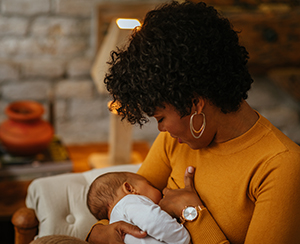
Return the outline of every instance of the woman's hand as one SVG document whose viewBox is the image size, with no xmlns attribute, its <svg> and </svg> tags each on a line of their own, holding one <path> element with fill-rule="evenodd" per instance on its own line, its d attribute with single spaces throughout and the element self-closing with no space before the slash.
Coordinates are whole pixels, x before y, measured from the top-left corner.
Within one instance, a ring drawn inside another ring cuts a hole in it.
<svg viewBox="0 0 300 244">
<path fill-rule="evenodd" d="M 195 189 L 194 184 L 194 175 L 195 169 L 190 166 L 186 169 L 184 178 L 185 188 L 172 190 L 167 188 L 164 189 L 163 192 L 164 197 L 162 199 L 159 203 L 160 207 L 165 211 L 169 213 L 172 217 L 179 219 L 181 215 L 182 210 L 187 206 L 195 206 L 202 205 L 201 199 L 199 197 Z"/>
<path fill-rule="evenodd" d="M 98 224 L 94 226 L 88 238 L 88 242 L 94 244 L 116 244 L 120 243 L 124 244 L 124 242 L 125 234 L 129 234 L 138 238 L 142 238 L 148 235 L 145 231 L 141 231 L 138 227 L 122 221 L 120 221 L 112 224 L 106 225 Z"/>
</svg>

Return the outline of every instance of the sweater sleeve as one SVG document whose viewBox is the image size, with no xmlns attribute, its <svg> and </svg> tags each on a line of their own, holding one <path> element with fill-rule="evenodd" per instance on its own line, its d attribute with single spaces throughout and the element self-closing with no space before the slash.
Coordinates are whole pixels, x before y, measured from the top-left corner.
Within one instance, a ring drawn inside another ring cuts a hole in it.
<svg viewBox="0 0 300 244">
<path fill-rule="evenodd" d="M 120 208 L 120 205 L 124 205 L 121 208 L 128 221 L 136 225 L 143 230 L 147 232 L 148 235 L 156 239 L 156 240 L 165 242 L 171 244 L 188 244 L 190 241 L 190 237 L 188 231 L 173 218 L 159 207 L 159 206 L 146 197 L 137 195 L 127 195 L 115 206 Z"/>
<path fill-rule="evenodd" d="M 104 225 L 108 225 L 109 223 L 110 222 L 106 219 L 102 219 L 104 220 L 100 220 L 93 225 L 90 229 L 85 239 L 85 241 L 88 241 L 88 239 L 92 230 L 95 226 L 99 224 Z"/>
<path fill-rule="evenodd" d="M 251 221 L 246 236 L 245 244 L 260 243 L 277 243 L 292 244 L 300 243 L 300 234 L 299 230 L 300 220 L 300 210 L 299 206 L 300 200 L 300 193 L 299 189 L 300 181 L 299 174 L 300 176 L 300 153 L 298 152 L 281 153 L 267 162 L 259 174 L 256 174 L 249 187 L 250 187 L 249 198 L 255 201 L 255 207 Z"/>
<path fill-rule="evenodd" d="M 166 137 L 166 133 L 160 133 L 152 145 L 148 154 L 138 171 L 138 174 L 144 176 L 147 180 L 151 182 L 151 184 L 157 188 L 162 191 L 167 185 L 167 182 L 171 172 L 171 169 L 168 154 Z"/>
<path fill-rule="evenodd" d="M 186 221 L 185 226 L 188 230 L 190 234 L 192 241 L 193 244 L 228 244 L 230 243 L 227 239 L 207 209 L 203 209 L 200 214 L 196 220 L 192 222 L 187 222 Z"/>
</svg>

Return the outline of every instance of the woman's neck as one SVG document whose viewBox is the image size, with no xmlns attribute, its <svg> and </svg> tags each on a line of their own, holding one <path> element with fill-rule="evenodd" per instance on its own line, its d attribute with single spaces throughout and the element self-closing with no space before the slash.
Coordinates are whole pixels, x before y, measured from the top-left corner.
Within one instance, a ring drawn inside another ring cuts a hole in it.
<svg viewBox="0 0 300 244">
<path fill-rule="evenodd" d="M 215 135 L 214 142 L 218 143 L 225 142 L 240 136 L 241 135 L 245 133 L 255 124 L 259 117 L 255 111 L 250 107 L 246 101 L 243 101 L 238 111 L 225 114 L 224 113 L 220 113 L 218 117 L 217 126 L 217 131 Z"/>
</svg>

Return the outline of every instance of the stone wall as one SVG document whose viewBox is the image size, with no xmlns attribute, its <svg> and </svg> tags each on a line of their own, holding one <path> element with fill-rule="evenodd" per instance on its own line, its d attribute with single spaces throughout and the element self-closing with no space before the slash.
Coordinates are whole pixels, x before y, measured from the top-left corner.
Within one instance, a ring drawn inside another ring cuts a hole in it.
<svg viewBox="0 0 300 244">
<path fill-rule="evenodd" d="M 40 101 L 46 108 L 45 119 L 48 119 L 48 103 L 51 96 L 55 97 L 55 125 L 56 133 L 61 136 L 66 144 L 76 144 L 107 141 L 109 129 L 109 113 L 107 109 L 108 96 L 98 93 L 90 76 L 90 70 L 96 50 L 96 35 L 95 31 L 96 7 L 102 1 L 90 0 L 0 0 L 0 121 L 5 120 L 4 109 L 8 103 L 16 100 L 27 99 Z M 250 94 L 249 103 L 256 109 L 261 112 L 295 141 L 300 142 L 299 102 L 273 84 L 263 74 L 255 77 L 256 81 Z M 151 120 L 141 131 L 138 126 L 133 129 L 134 140 L 148 140 L 151 144 L 158 133 L 155 120 Z M 121 0 L 109 1 L 118 4 Z M 141 0 L 135 2 L 146 2 Z"/>
</svg>

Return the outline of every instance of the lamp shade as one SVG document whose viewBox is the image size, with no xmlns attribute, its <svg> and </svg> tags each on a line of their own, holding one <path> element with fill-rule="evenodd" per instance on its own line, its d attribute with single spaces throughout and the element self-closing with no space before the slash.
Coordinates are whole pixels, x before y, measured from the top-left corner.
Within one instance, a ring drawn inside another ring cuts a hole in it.
<svg viewBox="0 0 300 244">
<path fill-rule="evenodd" d="M 106 93 L 106 89 L 104 85 L 104 77 L 107 72 L 109 67 L 107 63 L 110 59 L 110 53 L 118 47 L 124 46 L 128 40 L 128 38 L 132 31 L 132 29 L 138 26 L 139 22 L 135 19 L 130 19 L 120 18 L 112 20 L 108 28 L 108 30 L 98 51 L 93 65 L 91 71 L 91 75 L 94 82 L 97 88 L 99 93 Z M 119 22 L 120 28 L 118 25 L 117 20 Z"/>
</svg>

